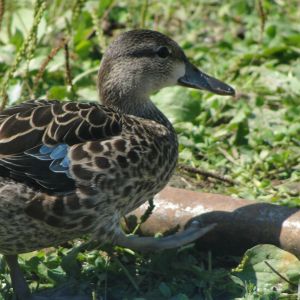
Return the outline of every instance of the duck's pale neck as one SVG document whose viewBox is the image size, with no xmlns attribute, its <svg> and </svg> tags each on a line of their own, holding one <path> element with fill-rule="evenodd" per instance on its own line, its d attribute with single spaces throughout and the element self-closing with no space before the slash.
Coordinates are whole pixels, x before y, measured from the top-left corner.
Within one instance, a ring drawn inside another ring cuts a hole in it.
<svg viewBox="0 0 300 300">
<path fill-rule="evenodd" d="M 141 90 L 140 86 L 136 85 L 133 83 L 121 81 L 121 85 L 119 80 L 112 80 L 99 83 L 99 90 L 100 102 L 105 105 L 111 107 L 116 110 L 124 114 L 128 114 L 147 119 L 153 120 L 160 123 L 168 128 L 173 130 L 172 125 L 165 115 L 160 111 L 150 99 L 150 97 L 145 88 Z"/>
</svg>

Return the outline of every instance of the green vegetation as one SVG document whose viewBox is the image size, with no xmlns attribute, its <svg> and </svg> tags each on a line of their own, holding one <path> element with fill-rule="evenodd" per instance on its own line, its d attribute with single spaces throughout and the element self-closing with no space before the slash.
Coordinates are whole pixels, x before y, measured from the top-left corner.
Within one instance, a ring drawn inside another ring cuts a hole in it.
<svg viewBox="0 0 300 300">
<path fill-rule="evenodd" d="M 95 85 L 97 71 L 102 54 L 111 39 L 120 32 L 134 28 L 146 28 L 158 30 L 172 37 L 183 47 L 188 57 L 203 70 L 236 87 L 237 96 L 233 99 L 178 87 L 165 89 L 153 96 L 153 100 L 168 115 L 175 125 L 180 138 L 180 159 L 181 163 L 223 175 L 233 180 L 234 184 L 188 174 L 187 180 L 197 189 L 292 206 L 300 206 L 300 18 L 299 1 L 267 0 L 193 0 L 169 0 L 165 1 L 143 0 L 100 0 L 8 1 L 0 0 L 0 107 L 4 107 L 33 97 L 67 100 L 98 100 Z M 200 252 L 193 246 L 157 254 L 143 255 L 119 248 L 81 252 L 71 251 L 72 245 L 78 245 L 79 241 L 56 250 L 50 249 L 22 256 L 22 267 L 33 288 L 51 287 L 66 283 L 76 286 L 81 294 L 91 289 L 95 299 L 102 297 L 106 299 L 235 299 L 297 299 L 297 286 L 274 283 L 272 275 L 268 286 L 262 289 L 257 272 L 251 272 L 258 278 L 254 282 L 249 274 L 249 262 L 243 262 L 261 248 L 248 251 L 240 268 L 245 271 L 230 271 L 241 261 L 241 257 L 222 257 Z M 5 263 L 0 258 L 0 299 L 11 299 L 11 288 Z M 295 284 L 300 277 L 296 270 L 291 277 L 286 275 Z M 262 272 L 260 268 L 256 269 L 257 259 L 252 259 L 254 271 Z M 278 249 L 270 248 L 262 250 L 277 253 Z"/>
</svg>

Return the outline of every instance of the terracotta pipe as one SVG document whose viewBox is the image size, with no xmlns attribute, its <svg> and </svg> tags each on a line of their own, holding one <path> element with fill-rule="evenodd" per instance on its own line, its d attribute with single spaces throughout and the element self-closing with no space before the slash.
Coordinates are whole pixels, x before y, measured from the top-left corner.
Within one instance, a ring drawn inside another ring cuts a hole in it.
<svg viewBox="0 0 300 300">
<path fill-rule="evenodd" d="M 154 200 L 155 207 L 153 213 L 149 218 L 141 227 L 142 234 L 147 235 L 153 235 L 159 232 L 169 232 L 173 229 L 177 229 L 182 230 L 187 223 L 194 219 L 200 220 L 203 226 L 212 223 L 219 223 L 216 228 L 201 239 L 199 246 L 203 249 L 209 249 L 224 253 L 239 254 L 256 244 L 265 243 L 273 244 L 293 253 L 300 257 L 300 210 L 266 203 L 262 203 L 241 199 L 235 199 L 231 197 L 222 195 L 206 193 L 200 193 L 192 191 L 170 187 L 166 187 L 162 192 L 157 195 Z M 130 214 L 139 218 L 144 213 L 148 206 L 146 203 Z"/>
</svg>

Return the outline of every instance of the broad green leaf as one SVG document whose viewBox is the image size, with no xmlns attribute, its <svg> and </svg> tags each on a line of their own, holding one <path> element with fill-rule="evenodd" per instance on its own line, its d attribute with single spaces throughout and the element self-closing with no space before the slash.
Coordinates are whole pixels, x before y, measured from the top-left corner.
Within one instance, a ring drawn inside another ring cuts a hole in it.
<svg viewBox="0 0 300 300">
<path fill-rule="evenodd" d="M 68 94 L 69 94 L 66 86 L 54 86 L 52 87 L 51 87 L 47 94 L 47 97 L 50 99 L 55 99 L 62 100 L 68 96 Z"/>
<path fill-rule="evenodd" d="M 196 117 L 200 114 L 201 108 L 201 96 L 200 92 L 193 97 L 189 91 L 180 87 L 173 87 L 169 88 L 165 88 L 151 98 L 166 115 L 174 122 L 183 122 L 181 121 L 187 122 L 187 121 L 191 122 L 195 121 Z"/>
<path fill-rule="evenodd" d="M 24 37 L 22 33 L 19 29 L 16 29 L 16 31 L 12 37 L 11 36 L 10 42 L 17 48 L 15 49 L 19 49 L 22 44 L 24 40 Z"/>
<path fill-rule="evenodd" d="M 293 289 L 297 289 L 298 283 L 300 279 L 300 262 L 296 256 L 273 245 L 264 244 L 262 245 L 258 245 L 246 251 L 242 260 L 238 267 L 233 270 L 233 275 L 238 277 L 246 284 L 250 283 L 257 287 L 257 291 L 270 290 L 275 290 L 282 292 L 286 292 Z M 276 273 L 280 273 L 280 276 Z M 286 280 L 282 278 L 283 276 Z"/>
<path fill-rule="evenodd" d="M 48 269 L 47 277 L 53 281 L 53 282 L 60 283 L 65 281 L 66 279 L 66 273 L 60 266 L 54 269 Z"/>
</svg>

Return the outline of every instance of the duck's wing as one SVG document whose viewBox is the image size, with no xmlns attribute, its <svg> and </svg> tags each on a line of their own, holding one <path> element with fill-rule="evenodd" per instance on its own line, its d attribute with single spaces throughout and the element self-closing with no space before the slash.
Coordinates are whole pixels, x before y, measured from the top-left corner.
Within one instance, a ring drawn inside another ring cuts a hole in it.
<svg viewBox="0 0 300 300">
<path fill-rule="evenodd" d="M 21 182 L 32 184 L 38 188 L 50 193 L 71 192 L 75 187 L 75 182 L 69 172 L 69 164 L 68 151 L 71 146 L 89 141 L 106 139 L 121 133 L 122 129 L 122 117 L 117 113 L 107 108 L 95 103 L 83 103 L 38 100 L 25 102 L 17 106 L 12 107 L 0 113 L 0 176 L 9 177 Z"/>
</svg>

